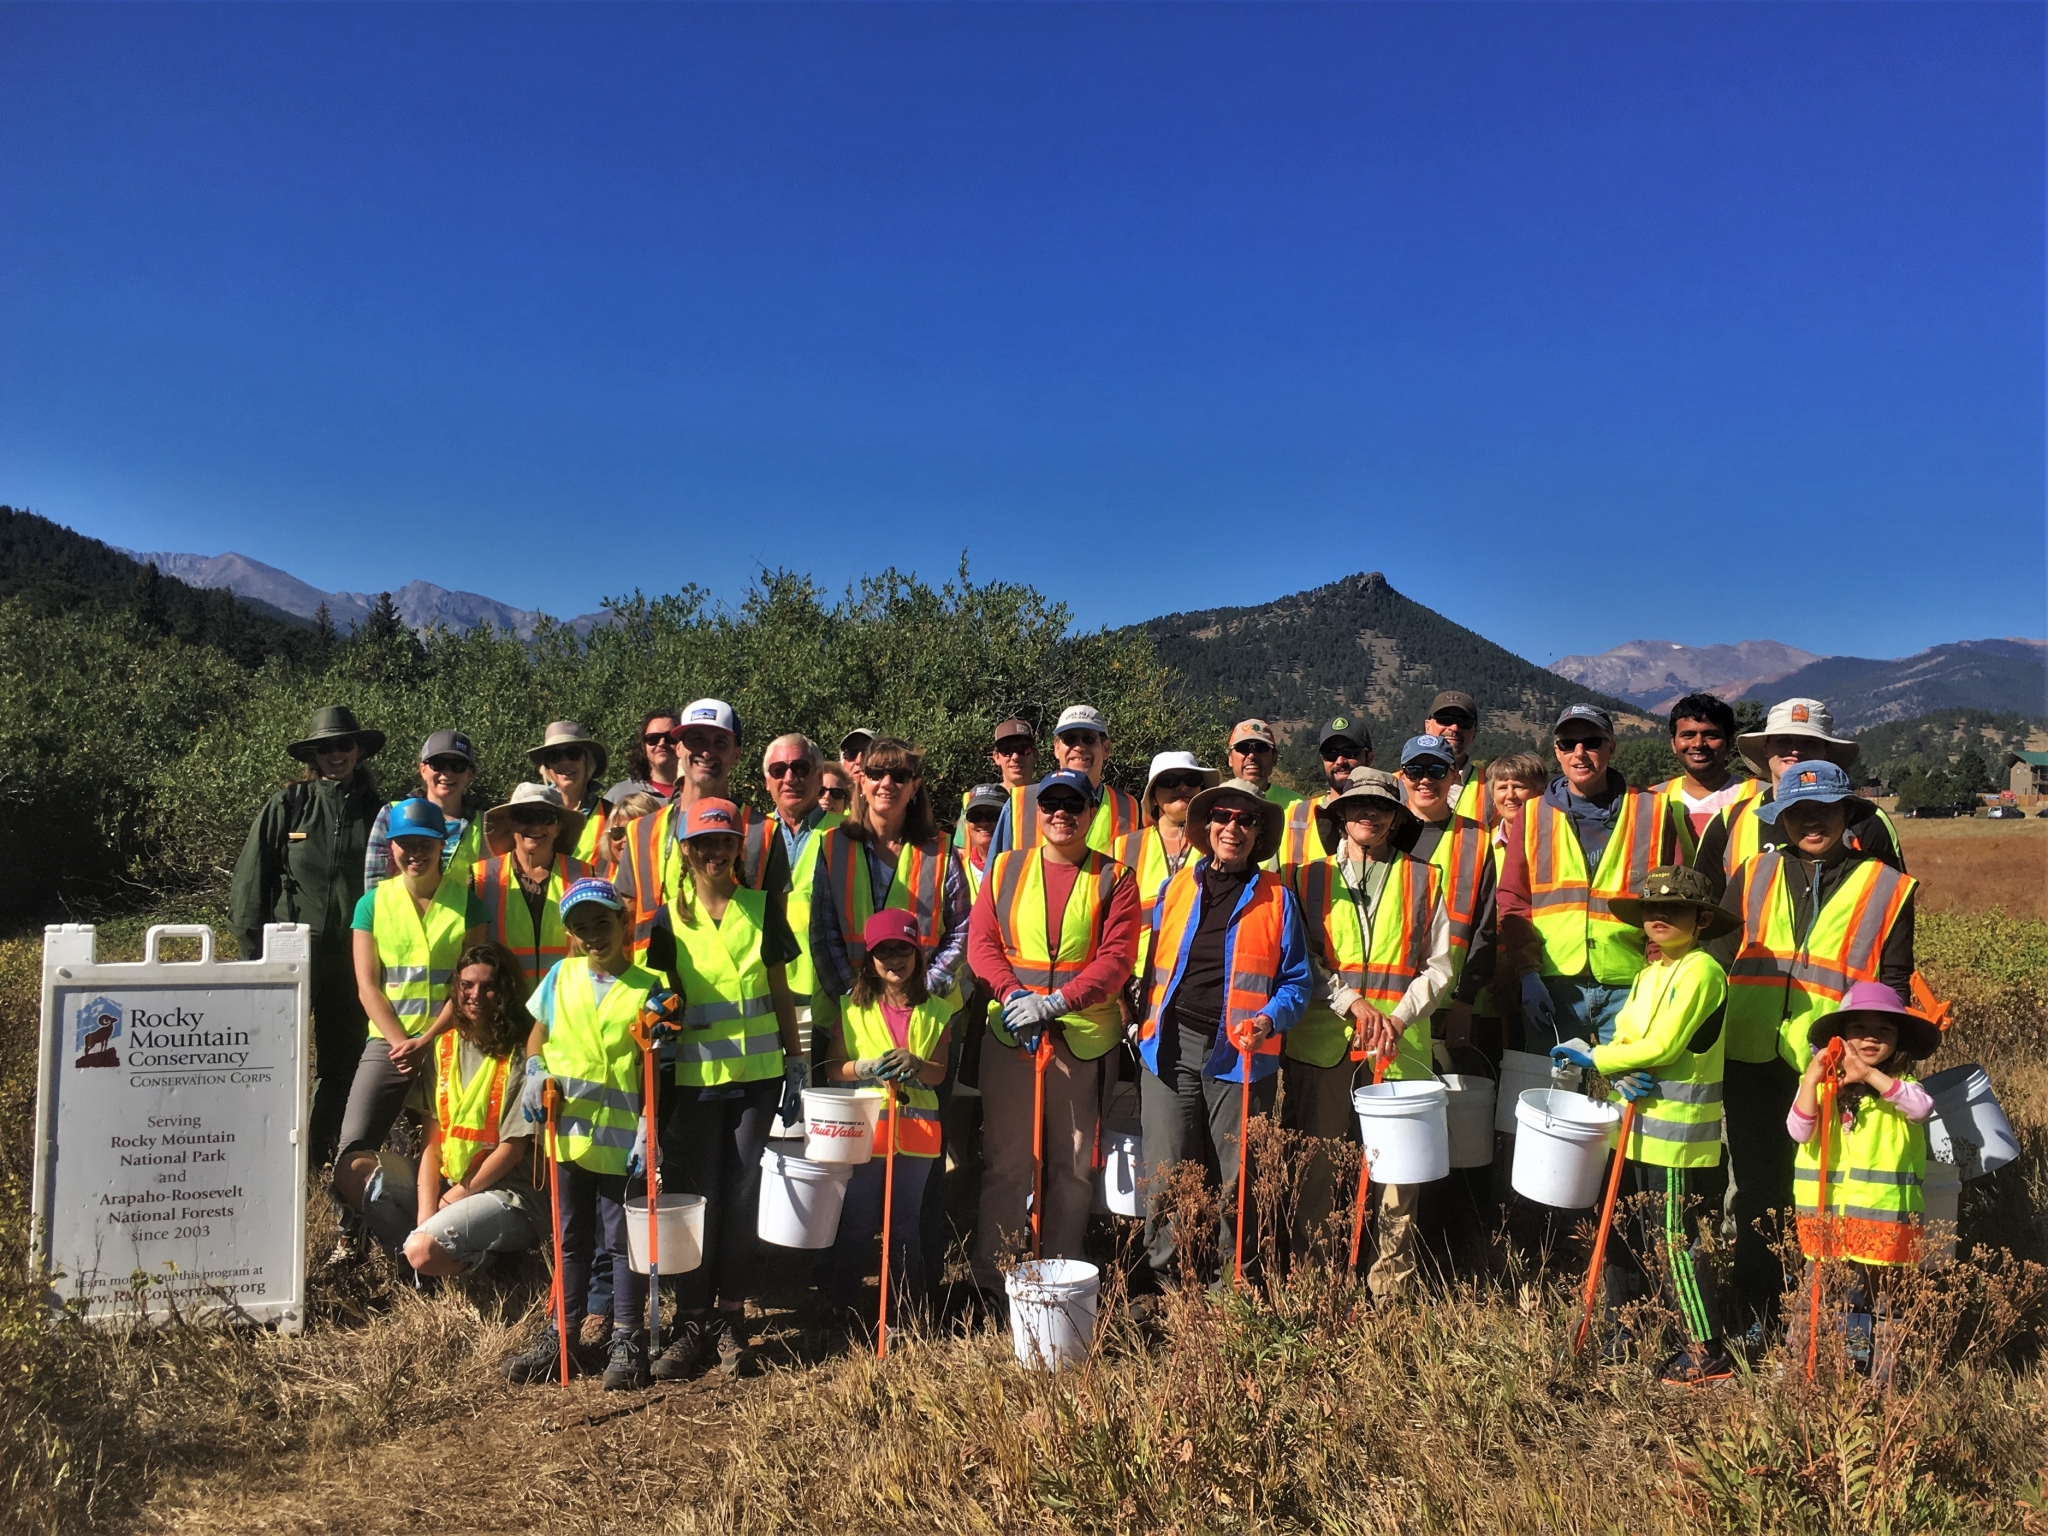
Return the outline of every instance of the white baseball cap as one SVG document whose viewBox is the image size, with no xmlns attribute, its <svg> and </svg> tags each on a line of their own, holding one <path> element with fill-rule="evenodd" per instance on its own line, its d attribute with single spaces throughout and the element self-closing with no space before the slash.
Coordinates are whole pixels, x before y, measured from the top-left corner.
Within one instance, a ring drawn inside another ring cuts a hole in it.
<svg viewBox="0 0 2048 1536">
<path fill-rule="evenodd" d="M 1053 735 L 1058 736 L 1070 730 L 1090 730 L 1107 737 L 1109 733 L 1106 720 L 1099 710 L 1090 705 L 1076 704 L 1065 709 L 1060 716 Z"/>
<path fill-rule="evenodd" d="M 707 726 L 725 731 L 738 743 L 741 735 L 736 715 L 731 706 L 723 700 L 712 698 L 703 698 L 691 702 L 681 711 L 673 734 L 678 736 L 691 726 Z"/>
</svg>

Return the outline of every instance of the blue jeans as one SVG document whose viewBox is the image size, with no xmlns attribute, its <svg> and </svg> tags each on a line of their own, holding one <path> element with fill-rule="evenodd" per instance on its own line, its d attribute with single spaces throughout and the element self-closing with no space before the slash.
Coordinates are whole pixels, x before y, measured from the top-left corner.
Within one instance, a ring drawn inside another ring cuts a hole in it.
<svg viewBox="0 0 2048 1536">
<path fill-rule="evenodd" d="M 1524 1009 L 1524 1050 L 1542 1055 L 1561 1042 L 1578 1036 L 1594 1044 L 1611 1043 L 1617 1015 L 1629 995 L 1629 986 L 1608 986 L 1586 977 L 1542 976 L 1554 1013 L 1553 1027 L 1546 1029 L 1546 1022 Z"/>
<path fill-rule="evenodd" d="M 829 1260 L 829 1295 L 833 1305 L 848 1306 L 856 1302 L 867 1271 L 869 1246 L 881 1227 L 886 1163 L 880 1157 L 852 1169 L 837 1235 Z M 891 1324 L 897 1324 L 907 1309 L 923 1303 L 927 1287 L 921 1240 L 921 1206 L 928 1178 L 938 1159 L 933 1157 L 900 1155 L 896 1156 L 891 1222 Z"/>
</svg>

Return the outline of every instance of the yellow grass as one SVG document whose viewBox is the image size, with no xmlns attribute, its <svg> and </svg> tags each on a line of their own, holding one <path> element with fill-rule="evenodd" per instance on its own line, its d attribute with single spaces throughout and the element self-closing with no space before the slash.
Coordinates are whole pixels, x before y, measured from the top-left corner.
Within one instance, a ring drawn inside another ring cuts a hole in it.
<svg viewBox="0 0 2048 1536">
<path fill-rule="evenodd" d="M 1996 821 L 1980 818 L 1898 822 L 1907 866 L 1923 887 L 1916 900 L 1919 911 L 1936 913 L 2000 911 L 2048 923 L 2048 821 L 2030 816 L 2024 821 Z"/>
</svg>

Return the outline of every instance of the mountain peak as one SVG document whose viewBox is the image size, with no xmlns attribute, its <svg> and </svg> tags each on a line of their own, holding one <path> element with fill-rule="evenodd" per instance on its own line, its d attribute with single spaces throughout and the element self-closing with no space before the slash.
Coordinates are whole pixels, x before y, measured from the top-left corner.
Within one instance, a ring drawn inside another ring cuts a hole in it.
<svg viewBox="0 0 2048 1536">
<path fill-rule="evenodd" d="M 1769 684 L 1821 659 L 1811 653 L 1770 639 L 1704 646 L 1691 646 L 1664 638 L 1629 641 L 1596 655 L 1567 655 L 1549 664 L 1553 673 L 1617 696 L 1653 713 L 1664 713 L 1684 694 L 1701 691 L 1732 699 L 1752 688 Z"/>
</svg>

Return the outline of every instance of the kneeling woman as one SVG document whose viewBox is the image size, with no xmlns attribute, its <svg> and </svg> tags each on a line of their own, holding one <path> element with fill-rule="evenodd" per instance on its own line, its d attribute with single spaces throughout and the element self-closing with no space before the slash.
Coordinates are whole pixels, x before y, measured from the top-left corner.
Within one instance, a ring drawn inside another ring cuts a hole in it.
<svg viewBox="0 0 2048 1536">
<path fill-rule="evenodd" d="M 439 1278 L 464 1273 L 492 1254 L 524 1252 L 542 1242 L 545 1206 L 525 1175 L 534 1132 L 520 1109 L 530 1017 L 523 999 L 522 973 L 516 959 L 499 945 L 485 943 L 463 952 L 453 988 L 454 1023 L 435 1043 L 435 1081 L 415 1089 L 414 1106 L 430 1126 L 414 1190 L 408 1190 L 380 1167 L 369 1182 L 364 1217 L 385 1245 L 398 1249 L 419 1275 Z"/>
<path fill-rule="evenodd" d="M 829 1083 L 864 1085 L 896 1083 L 897 1125 L 884 1112 L 876 1130 L 877 1156 L 853 1169 L 830 1262 L 830 1300 L 835 1309 L 853 1308 L 866 1272 L 868 1248 L 882 1222 L 888 1139 L 894 1134 L 896 1154 L 890 1220 L 891 1328 L 925 1299 L 928 1283 L 922 1259 L 920 1210 L 925 1183 L 943 1147 L 936 1088 L 945 1078 L 949 1056 L 949 1020 L 958 1004 L 929 994 L 915 915 L 903 909 L 887 909 L 868 918 L 861 936 L 865 952 L 842 1012 L 840 1030 L 823 1074 Z"/>
</svg>

